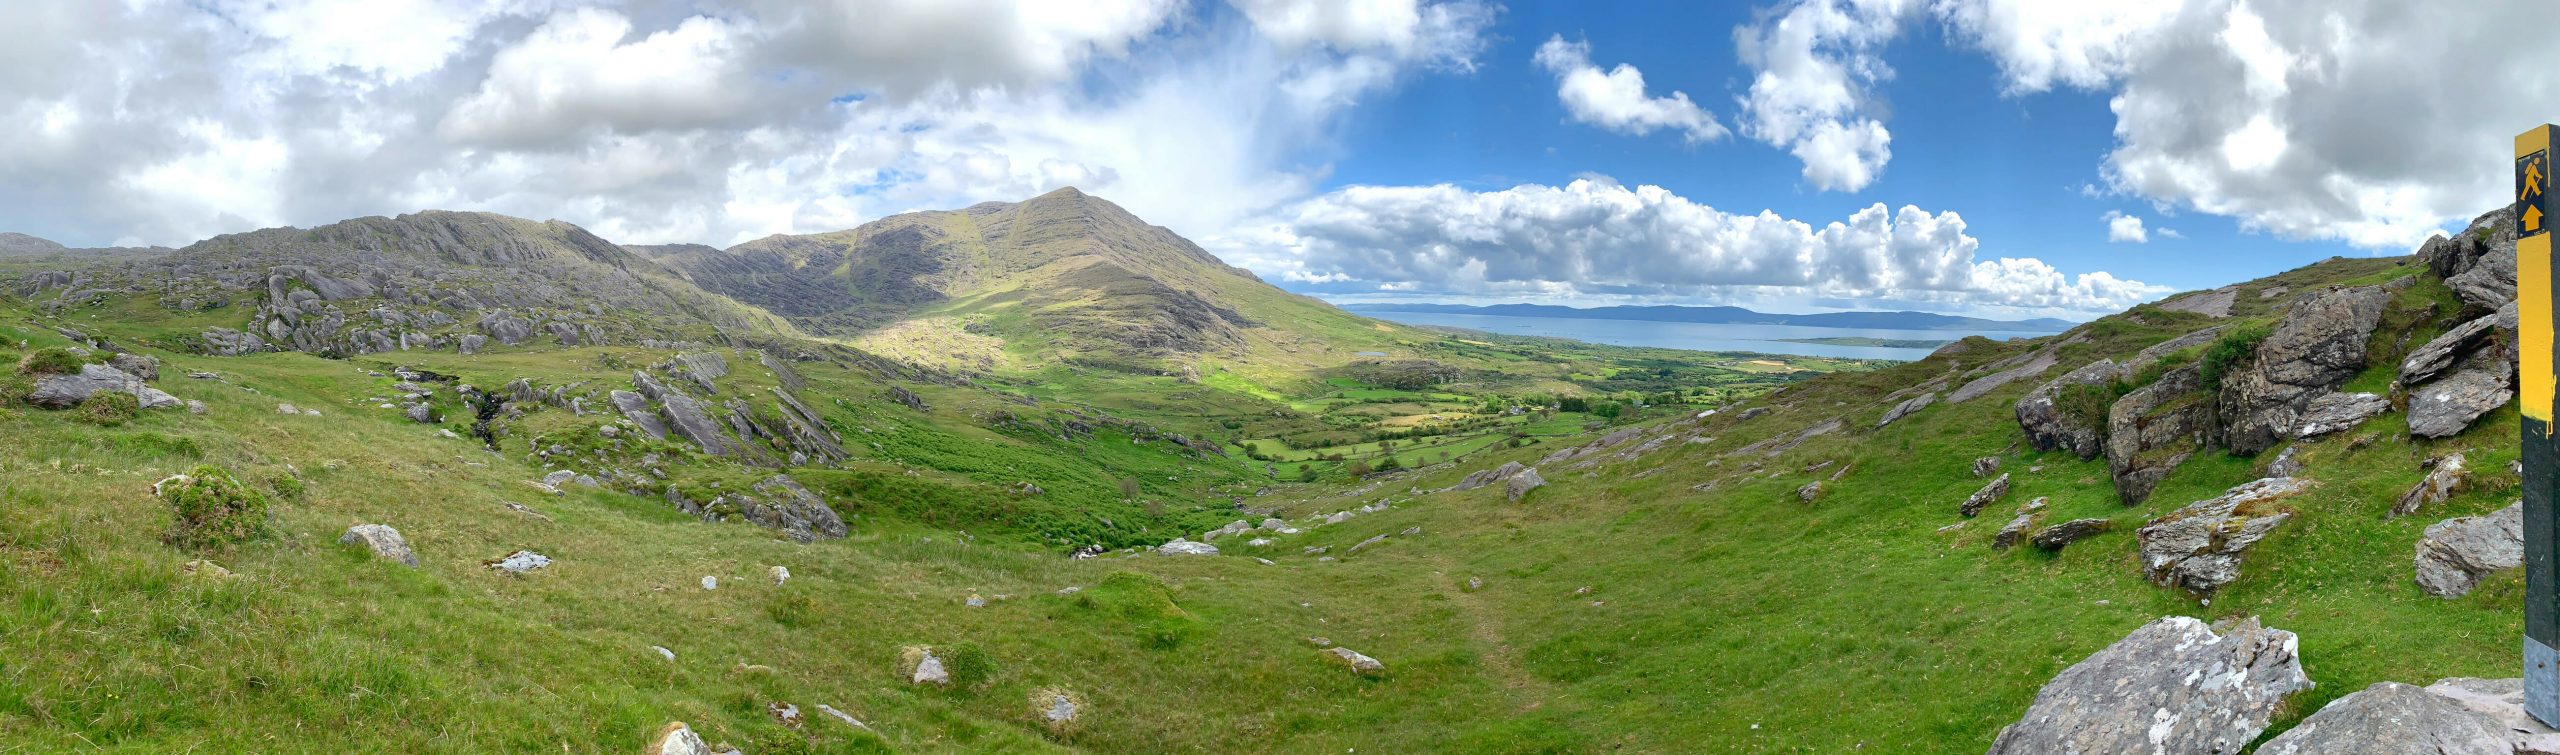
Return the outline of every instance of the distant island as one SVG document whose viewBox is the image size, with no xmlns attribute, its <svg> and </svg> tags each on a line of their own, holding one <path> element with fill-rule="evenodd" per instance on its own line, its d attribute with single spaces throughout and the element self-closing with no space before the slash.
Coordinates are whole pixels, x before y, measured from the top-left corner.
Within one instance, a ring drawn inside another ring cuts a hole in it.
<svg viewBox="0 0 2560 755">
<path fill-rule="evenodd" d="M 1418 303 L 1370 303 L 1345 305 L 1343 309 L 1360 313 L 1405 312 L 1540 318 L 1726 324 L 1745 324 L 1868 329 L 1998 331 L 2049 333 L 2065 331 L 2078 323 L 2052 318 L 2006 321 L 1909 311 L 1844 312 L 1809 314 L 1774 314 L 1727 306 L 1619 306 L 1584 308 L 1551 305 L 1511 304 L 1480 306 Z"/>
<path fill-rule="evenodd" d="M 1808 338 L 1771 339 L 1784 342 L 1840 346 L 1894 348 L 1921 349 L 1935 349 L 1953 342 L 1952 340 L 1904 339 L 1893 339 L 1866 337 L 1820 337 Z"/>
</svg>

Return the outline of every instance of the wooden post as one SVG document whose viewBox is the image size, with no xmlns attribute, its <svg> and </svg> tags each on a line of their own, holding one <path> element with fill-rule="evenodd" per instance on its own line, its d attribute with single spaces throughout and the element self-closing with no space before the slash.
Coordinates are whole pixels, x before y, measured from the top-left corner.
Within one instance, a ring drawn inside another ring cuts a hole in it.
<svg viewBox="0 0 2560 755">
<path fill-rule="evenodd" d="M 2544 123 L 2515 138 L 2515 208 L 2519 325 L 2519 381 L 2524 487 L 2525 557 L 2528 583 L 2523 649 L 2527 712 L 2546 723 L 2560 724 L 2560 579 L 2560 520 L 2554 513 L 2555 472 L 2560 472 L 2560 449 L 2555 449 L 2553 431 L 2555 337 L 2552 238 L 2547 229 L 2554 207 L 2548 195 L 2555 127 Z"/>
</svg>

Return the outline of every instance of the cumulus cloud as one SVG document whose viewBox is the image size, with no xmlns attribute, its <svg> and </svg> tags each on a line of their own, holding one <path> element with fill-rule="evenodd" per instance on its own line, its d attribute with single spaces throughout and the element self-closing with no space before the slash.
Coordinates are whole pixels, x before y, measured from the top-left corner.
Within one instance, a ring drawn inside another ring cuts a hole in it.
<svg viewBox="0 0 2560 755">
<path fill-rule="evenodd" d="M 2403 251 L 2434 231 L 2505 202 L 2510 137 L 2527 125 L 2560 119 L 2549 99 L 2529 94 L 2560 89 L 2560 49 L 2541 40 L 2560 11 L 2542 0 L 2496 0 L 2449 8 L 2387 0 L 2098 0 L 2065 3 L 2018 0 L 1794 0 L 1735 32 L 1743 60 L 1757 72 L 1743 109 L 1746 135 L 1793 151 L 1804 163 L 1806 180 L 1818 189 L 1854 191 L 1866 185 L 1890 158 L 1881 91 L 1893 76 L 1879 53 L 1910 21 L 1933 17 L 1956 43 L 1985 53 L 1999 66 L 2001 90 L 2020 96 L 2065 87 L 2109 93 L 2117 141 L 2100 168 L 2107 192 L 2237 220 L 2242 227 L 2288 239 L 2340 241 L 2377 250 Z"/>
<path fill-rule="evenodd" d="M 1558 97 L 1575 120 L 1610 130 L 1641 136 L 1660 128 L 1680 131 L 1690 143 L 1723 138 L 1728 130 L 1679 90 L 1662 97 L 1648 97 L 1642 73 L 1632 65 L 1620 64 L 1605 72 L 1591 61 L 1588 42 L 1566 42 L 1559 34 L 1540 46 L 1534 56 L 1535 63 L 1553 73 L 1558 81 Z"/>
<path fill-rule="evenodd" d="M 0 225 L 81 245 L 124 239 L 175 245 L 218 233 L 433 208 L 487 210 L 578 222 L 619 241 L 728 243 L 772 233 L 837 230 L 890 213 L 1033 195 L 1072 183 L 1183 232 L 1200 236 L 1309 194 L 1324 173 L 1341 117 L 1357 104 L 1419 75 L 1465 75 L 1498 8 L 1475 0 L 1288 3 L 1238 0 L 1242 14 L 1179 0 L 941 0 L 725 1 L 387 0 L 354 13 L 339 4 L 290 0 L 206 0 L 188 3 L 36 3 L 11 14 L 18 40 L 0 53 Z"/>
<path fill-rule="evenodd" d="M 2113 243 L 2128 243 L 2143 244 L 2148 242 L 2148 235 L 2143 221 L 2140 217 L 2126 214 L 2118 211 L 2109 211 L 2102 216 L 2102 220 L 2108 225 L 2108 242 Z M 2168 233 L 2164 228 L 2164 236 Z"/>
<path fill-rule="evenodd" d="M 2082 312 L 2114 311 L 2165 292 L 2163 288 L 2098 272 L 2072 276 L 2032 258 L 1979 259 L 1980 246 L 1958 214 L 1876 204 L 1819 226 L 1774 214 L 1729 214 L 1654 186 L 1627 187 L 1600 177 L 1555 186 L 1529 184 L 1498 191 L 1474 191 L 1450 185 L 1404 187 L 1350 186 L 1295 203 L 1268 221 L 1212 243 L 1248 265 L 1300 284 L 1330 284 L 1341 290 L 1384 288 L 1438 295 L 1735 299 L 1769 295 L 1946 306 Z"/>
<path fill-rule="evenodd" d="M 1752 84 L 1741 101 L 1743 132 L 1750 137 L 1788 150 L 1804 164 L 1804 179 L 1818 190 L 1856 192 L 1872 184 L 1890 158 L 1890 134 L 1883 124 L 1872 89 L 1895 75 L 1880 57 L 1882 48 L 1899 34 L 1903 17 L 1920 6 L 1916 0 L 1803 0 L 1752 25 L 1738 27 L 1733 34 L 1741 61 L 1754 71 Z"/>
</svg>

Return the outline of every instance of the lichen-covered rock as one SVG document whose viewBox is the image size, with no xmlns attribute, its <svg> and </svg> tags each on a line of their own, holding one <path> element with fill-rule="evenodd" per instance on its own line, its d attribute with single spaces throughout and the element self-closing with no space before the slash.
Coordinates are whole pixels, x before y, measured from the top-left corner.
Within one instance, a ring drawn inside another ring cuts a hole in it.
<svg viewBox="0 0 2560 755">
<path fill-rule="evenodd" d="M 642 755 L 717 755 L 707 743 L 683 722 L 672 722 L 661 728 L 644 749 Z"/>
<path fill-rule="evenodd" d="M 2416 546 L 2415 577 L 2417 583 L 2427 594 L 2449 599 L 2466 595 L 2486 576 L 2494 572 L 2520 567 L 2523 561 L 2523 527 L 2522 506 L 2520 502 L 2484 516 L 2453 518 L 2429 526 Z"/>
<path fill-rule="evenodd" d="M 1823 483 L 1819 481 L 1813 481 L 1802 486 L 1795 492 L 1801 503 L 1812 503 L 1818 500 L 1823 492 Z"/>
<path fill-rule="evenodd" d="M 147 409 L 182 406 L 183 402 L 171 395 L 148 386 L 139 378 L 111 366 L 99 364 L 85 364 L 77 374 L 47 375 L 35 381 L 34 390 L 24 399 L 30 404 L 50 409 L 69 409 L 86 401 L 93 395 L 102 391 L 124 392 L 135 396 L 141 408 Z"/>
<path fill-rule="evenodd" d="M 924 685 L 947 686 L 952 683 L 952 677 L 942 660 L 928 647 L 904 647 L 901 652 L 901 664 L 904 674 L 912 685 Z"/>
<path fill-rule="evenodd" d="M 2493 340 L 2497 329 L 2498 316 L 2490 315 L 2473 319 L 2441 334 L 2413 351 L 2403 360 L 2399 368 L 2399 380 L 2405 385 L 2418 385 L 2438 376 L 2456 365 L 2464 357 Z"/>
<path fill-rule="evenodd" d="M 1959 506 L 1959 513 L 1963 516 L 1969 518 L 1976 516 L 1990 504 L 2006 496 L 2010 489 L 2010 476 L 2004 473 L 1969 497 Z"/>
<path fill-rule="evenodd" d="M 504 557 L 483 562 L 486 567 L 509 574 L 519 575 L 546 567 L 552 562 L 549 557 L 527 550 L 519 550 Z"/>
<path fill-rule="evenodd" d="M 1181 538 L 1177 538 L 1158 547 L 1157 551 L 1160 555 L 1175 556 L 1180 555 L 1211 556 L 1218 555 L 1219 551 L 1216 546 L 1206 543 L 1194 542 Z"/>
<path fill-rule="evenodd" d="M 2236 454 L 2252 455 L 2269 448 L 2291 435 L 2310 400 L 2335 388 L 2366 368 L 2368 342 L 2392 296 L 2381 287 L 2356 287 L 2311 294 L 2295 305 L 2257 348 L 2245 368 L 2225 377 L 2219 394 L 2224 446 Z"/>
<path fill-rule="evenodd" d="M 2206 391 L 2198 367 L 2191 365 L 2164 373 L 2158 380 L 2117 400 L 2109 409 L 2109 429 L 2105 444 L 2111 474 L 2121 502 L 2129 506 L 2144 502 L 2156 485 L 2219 432 L 2220 417 L 2213 394 Z"/>
<path fill-rule="evenodd" d="M 2163 586 L 2178 587 L 2200 593 L 2209 593 L 2238 578 L 2241 558 L 2245 551 L 2292 517 L 2274 503 L 2308 489 L 2309 483 L 2295 478 L 2266 478 L 2235 487 L 2214 498 L 2198 501 L 2146 524 L 2136 533 L 2144 567 L 2151 580 Z"/>
<path fill-rule="evenodd" d="M 2308 404 L 2295 429 L 2295 438 L 2307 439 L 2352 429 L 2366 420 L 2390 410 L 2390 401 L 2382 396 L 2370 393 L 2330 392 L 2315 398 Z"/>
<path fill-rule="evenodd" d="M 2450 498 L 2468 476 L 2464 454 L 2456 452 L 2436 459 L 2426 475 L 2414 486 L 2400 497 L 2390 512 L 2391 517 L 2407 516 L 2428 505 L 2440 503 Z"/>
<path fill-rule="evenodd" d="M 2126 370 L 2111 359 L 2101 359 L 2036 388 L 2016 403 L 2014 412 L 2030 446 L 2040 451 L 2066 450 L 2085 459 L 2095 458 L 2103 449 L 2101 440 L 2106 419 L 2102 416 L 2087 416 L 2066 412 L 2060 402 L 2067 392 L 2107 386 L 2127 375 Z"/>
<path fill-rule="evenodd" d="M 1349 649 L 1337 646 L 1326 648 L 1322 652 L 1337 662 L 1342 664 L 1356 673 L 1366 675 L 1376 674 L 1385 672 L 1385 665 L 1376 659 Z"/>
<path fill-rule="evenodd" d="M 1999 732 L 1989 755 L 2057 755 L 2066 753 L 2209 753 L 2237 755 L 2252 742 L 2292 694 L 2313 687 L 2300 665 L 2296 637 L 2288 631 L 2264 628 L 2252 617 L 2219 634 L 2199 619 L 2173 616 L 2156 620 L 2059 674 L 2040 691 L 2022 719 Z"/>
<path fill-rule="evenodd" d="M 2413 686 L 2384 681 L 2335 700 L 2257 750 L 2260 755 L 2512 755 L 2515 751 L 2508 732 L 2496 721 L 2443 696 Z"/>
<path fill-rule="evenodd" d="M 360 524 L 349 528 L 337 541 L 342 545 L 362 544 L 378 557 L 413 568 L 419 567 L 419 560 L 397 530 L 389 526 L 377 524 Z"/>
<path fill-rule="evenodd" d="M 2011 521 L 1996 533 L 1992 544 L 1995 549 L 2004 550 L 2014 546 L 2025 538 L 2046 505 L 2047 499 L 2039 497 L 2023 507 Z"/>
<path fill-rule="evenodd" d="M 1949 394 L 1946 399 L 1949 404 L 1963 403 L 1987 394 L 2010 383 L 2038 376 L 2052 368 L 2058 361 L 2053 349 L 2047 348 L 1995 365 L 1996 371 L 1970 381 Z"/>
<path fill-rule="evenodd" d="M 725 494 L 714 500 L 710 509 L 715 512 L 734 507 L 741 519 L 780 532 L 793 541 L 806 543 L 821 539 L 844 538 L 850 531 L 840 516 L 819 497 L 788 475 L 775 475 L 757 483 L 752 491 Z"/>
<path fill-rule="evenodd" d="M 149 356 L 130 353 L 120 353 L 110 358 L 108 364 L 138 379 L 146 381 L 156 381 L 160 378 L 159 360 Z"/>
<path fill-rule="evenodd" d="M 1986 477 L 2000 469 L 2002 463 L 1999 457 L 1994 456 L 1976 458 L 1971 466 L 1972 475 L 1977 478 Z"/>
<path fill-rule="evenodd" d="M 610 401 L 624 417 L 653 439 L 664 439 L 668 434 L 667 428 L 651 408 L 646 397 L 633 391 L 614 390 L 609 395 Z"/>
</svg>

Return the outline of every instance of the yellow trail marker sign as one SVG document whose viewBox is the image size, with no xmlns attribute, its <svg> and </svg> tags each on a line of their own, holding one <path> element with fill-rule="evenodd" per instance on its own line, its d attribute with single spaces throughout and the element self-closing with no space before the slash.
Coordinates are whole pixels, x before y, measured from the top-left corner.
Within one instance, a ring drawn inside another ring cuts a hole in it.
<svg viewBox="0 0 2560 755">
<path fill-rule="evenodd" d="M 2555 486 L 2560 486 L 2560 444 L 2552 435 L 2555 392 L 2560 394 L 2560 378 L 2555 378 L 2555 308 L 2553 238 L 2546 227 L 2553 209 L 2548 189 L 2555 126 L 2544 124 L 2516 136 L 2514 156 L 2519 372 L 2524 493 L 2525 564 L 2527 573 L 2523 649 L 2527 712 L 2546 723 L 2560 724 L 2560 588 L 2560 516 L 2555 516 Z"/>
</svg>

